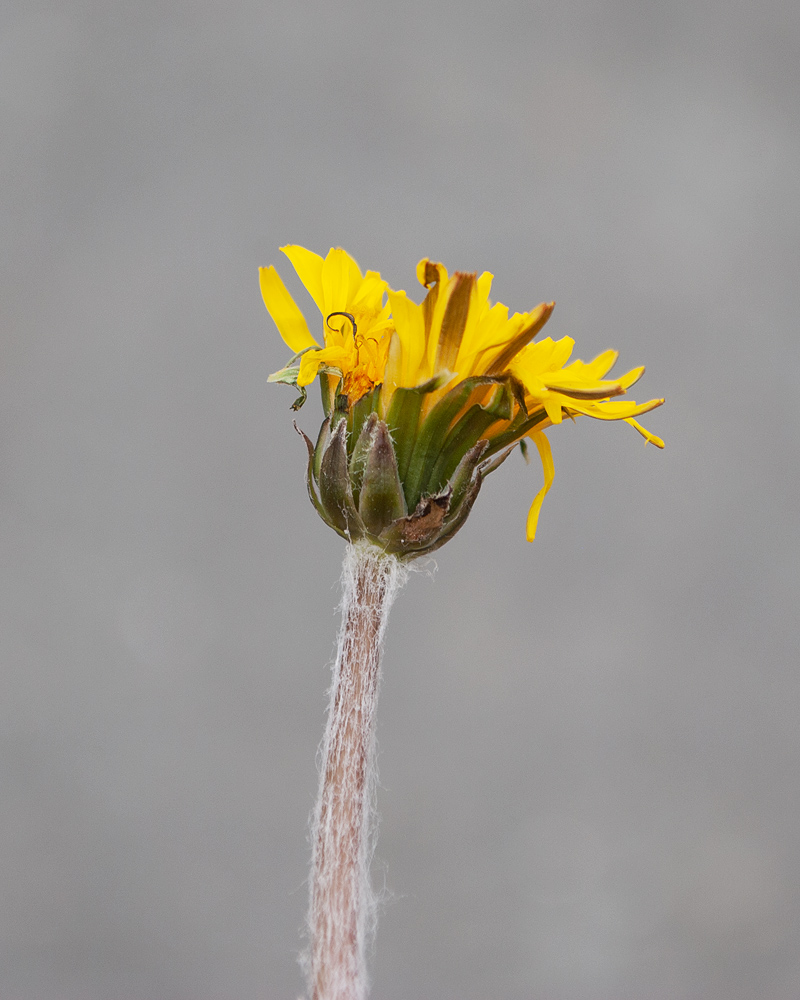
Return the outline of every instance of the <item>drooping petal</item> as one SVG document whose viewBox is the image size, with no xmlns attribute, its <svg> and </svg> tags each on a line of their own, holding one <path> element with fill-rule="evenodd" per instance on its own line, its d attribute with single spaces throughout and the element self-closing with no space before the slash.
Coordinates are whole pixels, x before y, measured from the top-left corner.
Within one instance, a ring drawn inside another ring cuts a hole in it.
<svg viewBox="0 0 800 1000">
<path fill-rule="evenodd" d="M 662 449 L 666 446 L 663 440 L 645 428 L 634 419 L 632 418 L 626 418 L 625 422 L 629 424 L 637 430 L 645 439 L 646 443 L 652 443 L 657 447 Z"/>
<path fill-rule="evenodd" d="M 551 449 L 546 435 L 542 432 L 532 432 L 529 436 L 534 442 L 538 450 L 542 463 L 544 475 L 544 485 L 537 494 L 530 508 L 527 519 L 526 530 L 527 541 L 532 542 L 535 538 L 539 514 L 544 499 L 554 480 L 554 466 Z"/>
<path fill-rule="evenodd" d="M 311 334 L 306 320 L 274 267 L 274 266 L 259 268 L 260 287 L 264 303 L 285 342 L 295 354 L 318 343 Z"/>
</svg>

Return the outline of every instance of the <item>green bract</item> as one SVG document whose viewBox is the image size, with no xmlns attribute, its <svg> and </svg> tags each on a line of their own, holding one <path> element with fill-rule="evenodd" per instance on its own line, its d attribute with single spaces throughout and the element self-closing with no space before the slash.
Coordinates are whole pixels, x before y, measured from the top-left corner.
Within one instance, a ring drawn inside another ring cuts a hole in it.
<svg viewBox="0 0 800 1000">
<path fill-rule="evenodd" d="M 470 431 L 448 432 L 446 418 L 455 401 L 440 409 L 448 399 L 446 395 L 420 424 L 418 433 L 403 433 L 403 428 L 392 424 L 392 417 L 416 430 L 421 396 L 434 387 L 424 386 L 417 389 L 397 391 L 386 422 L 371 408 L 379 389 L 360 400 L 349 414 L 335 410 L 324 420 L 315 445 L 298 427 L 308 449 L 307 489 L 312 502 L 324 521 L 350 542 L 365 539 L 388 553 L 411 559 L 435 550 L 451 538 L 466 520 L 486 476 L 500 465 L 517 442 L 496 454 L 487 440 L 479 439 L 480 421 Z"/>
</svg>

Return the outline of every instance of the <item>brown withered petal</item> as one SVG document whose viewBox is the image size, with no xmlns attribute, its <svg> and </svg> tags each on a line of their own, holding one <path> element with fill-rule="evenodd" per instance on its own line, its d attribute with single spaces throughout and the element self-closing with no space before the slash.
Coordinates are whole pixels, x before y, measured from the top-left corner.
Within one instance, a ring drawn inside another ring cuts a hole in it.
<svg viewBox="0 0 800 1000">
<path fill-rule="evenodd" d="M 434 364 L 434 372 L 454 371 L 458 353 L 467 323 L 472 292 L 476 279 L 476 274 L 456 272 L 453 277 L 453 286 L 443 315 Z"/>
<path fill-rule="evenodd" d="M 411 515 L 401 518 L 384 531 L 381 537 L 400 551 L 425 548 L 435 540 L 443 524 L 450 507 L 451 488 L 436 496 L 422 498 Z"/>
</svg>

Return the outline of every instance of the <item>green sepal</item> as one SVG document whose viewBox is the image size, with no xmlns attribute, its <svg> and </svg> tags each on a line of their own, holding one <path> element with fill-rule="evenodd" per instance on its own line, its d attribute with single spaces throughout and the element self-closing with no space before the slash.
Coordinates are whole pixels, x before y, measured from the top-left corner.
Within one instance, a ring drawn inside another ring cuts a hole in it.
<svg viewBox="0 0 800 1000">
<path fill-rule="evenodd" d="M 313 472 L 316 483 L 319 482 L 322 458 L 329 439 L 331 422 L 330 418 L 326 418 L 321 425 L 314 451 L 313 462 Z"/>
<path fill-rule="evenodd" d="M 310 498 L 313 505 L 322 519 L 339 534 L 345 538 L 349 537 L 338 526 L 331 521 L 317 494 L 314 483 L 313 469 L 314 459 L 314 447 L 312 443 L 305 433 L 299 428 L 296 422 L 293 422 L 295 430 L 303 439 L 307 447 L 308 453 L 307 476 L 306 474 L 307 490 Z"/>
<path fill-rule="evenodd" d="M 423 489 L 432 492 L 438 490 L 452 475 L 465 454 L 491 425 L 499 421 L 511 421 L 513 414 L 513 405 L 516 401 L 521 412 L 525 412 L 524 389 L 519 380 L 508 374 L 497 377 L 498 386 L 489 405 L 474 404 L 455 423 L 448 434 L 432 472 L 429 481 L 423 485 Z"/>
<path fill-rule="evenodd" d="M 439 456 L 450 425 L 476 388 L 482 385 L 495 384 L 503 380 L 502 376 L 473 376 L 459 383 L 439 400 L 420 427 L 404 481 L 408 509 L 417 504 L 431 478 L 431 474 Z"/>
<path fill-rule="evenodd" d="M 376 409 L 376 404 L 379 398 L 380 388 L 376 387 L 363 396 L 350 408 L 349 417 L 349 428 L 350 432 L 349 445 L 350 453 L 359 439 L 362 428 L 369 417 Z"/>
<path fill-rule="evenodd" d="M 547 417 L 546 411 L 542 408 L 531 415 L 527 416 L 520 412 L 505 431 L 491 439 L 486 458 L 490 457 L 510 445 L 515 444 L 530 430 Z"/>
<path fill-rule="evenodd" d="M 446 438 L 427 483 L 423 483 L 423 491 L 436 492 L 449 479 L 465 455 L 476 443 L 487 428 L 497 421 L 498 417 L 479 404 L 474 404 L 456 423 Z"/>
<path fill-rule="evenodd" d="M 349 476 L 346 442 L 347 426 L 345 420 L 341 420 L 331 437 L 322 459 L 319 477 L 319 489 L 320 499 L 330 522 L 353 541 L 364 536 L 364 526 L 355 506 Z"/>
<path fill-rule="evenodd" d="M 268 383 L 288 384 L 296 386 L 299 373 L 299 365 L 294 365 L 290 362 L 287 366 L 269 375 L 267 379 Z"/>
<path fill-rule="evenodd" d="M 488 440 L 481 439 L 467 451 L 461 460 L 450 482 L 452 492 L 450 510 L 450 517 L 457 515 L 462 502 L 466 496 L 473 481 L 475 471 L 482 457 L 488 446 Z"/>
<path fill-rule="evenodd" d="M 355 444 L 349 462 L 349 474 L 355 503 L 358 504 L 360 492 L 369 453 L 373 440 L 375 426 L 378 421 L 378 415 L 373 412 L 368 416 L 361 429 L 358 439 Z"/>
<path fill-rule="evenodd" d="M 443 529 L 432 545 L 426 549 L 426 553 L 431 553 L 446 543 L 458 532 L 465 522 L 480 491 L 483 478 L 480 468 L 478 468 L 473 479 L 469 485 L 460 505 L 451 518 L 446 520 Z"/>
<path fill-rule="evenodd" d="M 405 480 L 416 437 L 423 396 L 440 388 L 451 375 L 441 373 L 418 386 L 396 389 L 392 397 L 386 421 L 393 438 L 399 473 L 402 480 Z"/>
<path fill-rule="evenodd" d="M 296 412 L 303 406 L 307 399 L 307 392 L 305 387 L 299 387 L 301 395 L 291 404 L 290 409 Z"/>
<path fill-rule="evenodd" d="M 408 513 L 398 472 L 396 457 L 386 422 L 378 421 L 374 429 L 371 445 L 368 452 L 358 506 L 359 513 L 368 532 L 378 536 L 382 530 Z"/>
<path fill-rule="evenodd" d="M 296 386 L 300 368 L 299 362 L 303 355 L 311 350 L 318 349 L 315 345 L 311 345 L 294 355 L 286 365 L 281 369 L 269 375 L 267 379 L 268 383 L 292 384 Z"/>
<path fill-rule="evenodd" d="M 291 405 L 290 409 L 296 412 L 303 406 L 307 399 L 307 393 L 306 388 L 297 386 L 297 381 L 299 374 L 300 367 L 297 363 L 305 352 L 314 348 L 309 347 L 292 358 L 288 364 L 281 369 L 269 375 L 267 381 L 271 383 L 286 384 L 291 385 L 299 389 L 300 394 Z"/>
<path fill-rule="evenodd" d="M 305 386 L 297 386 L 300 369 L 299 361 L 305 353 L 311 350 L 320 349 L 313 345 L 296 354 L 283 368 L 269 375 L 267 381 L 271 383 L 286 384 L 294 386 L 300 391 L 300 395 L 292 404 L 290 408 L 294 411 L 298 411 L 307 400 L 307 391 Z M 328 366 L 320 366 L 318 373 L 323 391 L 323 407 L 327 417 L 330 407 L 325 407 L 325 388 L 331 384 L 327 376 L 334 375 L 341 381 L 342 374 L 340 369 Z"/>
<path fill-rule="evenodd" d="M 332 413 L 337 386 L 341 380 L 341 375 L 337 373 L 338 377 L 326 374 L 320 374 L 319 381 L 320 386 L 323 411 L 326 418 L 330 417 Z"/>
<path fill-rule="evenodd" d="M 481 475 L 485 478 L 501 466 L 515 449 L 518 442 L 514 442 L 507 446 L 505 450 L 496 455 L 494 458 L 490 458 L 484 461 L 480 467 Z"/>
<path fill-rule="evenodd" d="M 521 454 L 526 464 L 530 464 L 529 449 L 526 440 L 523 438 L 518 441 Z"/>
</svg>

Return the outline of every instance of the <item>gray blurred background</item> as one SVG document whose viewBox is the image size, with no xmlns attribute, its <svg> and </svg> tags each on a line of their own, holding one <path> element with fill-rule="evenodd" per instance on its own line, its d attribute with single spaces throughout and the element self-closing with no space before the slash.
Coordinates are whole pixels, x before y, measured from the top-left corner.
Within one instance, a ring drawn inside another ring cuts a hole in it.
<svg viewBox="0 0 800 1000">
<path fill-rule="evenodd" d="M 323 253 L 336 244 L 416 296 L 414 266 L 421 255 L 496 275 L 494 297 L 519 310 L 556 298 L 548 334 L 573 336 L 583 359 L 616 346 L 621 368 L 648 365 L 634 398 L 668 397 L 644 422 L 668 442 L 661 454 L 626 426 L 581 420 L 551 432 L 557 474 L 533 546 L 524 541 L 525 516 L 542 471 L 514 456 L 488 483 L 465 530 L 437 555 L 438 571 L 412 577 L 390 621 L 379 717 L 381 830 L 374 878 L 387 891 L 374 962 L 374 1000 L 790 1000 L 800 995 L 800 908 L 797 435 L 800 196 L 800 8 L 793 2 L 448 3 L 94 2 L 19 0 L 4 8 L 0 35 L 2 544 L 0 783 L 0 997 L 9 1000 L 294 1000 L 303 990 L 296 958 L 305 908 L 306 836 L 335 630 L 341 542 L 316 516 L 304 495 L 304 448 L 291 427 L 292 390 L 265 381 L 289 357 L 258 295 L 257 266 L 275 263 L 312 316 L 316 314 L 277 247 L 295 241 Z M 312 434 L 320 421 L 316 391 L 299 421 Z"/>
</svg>

